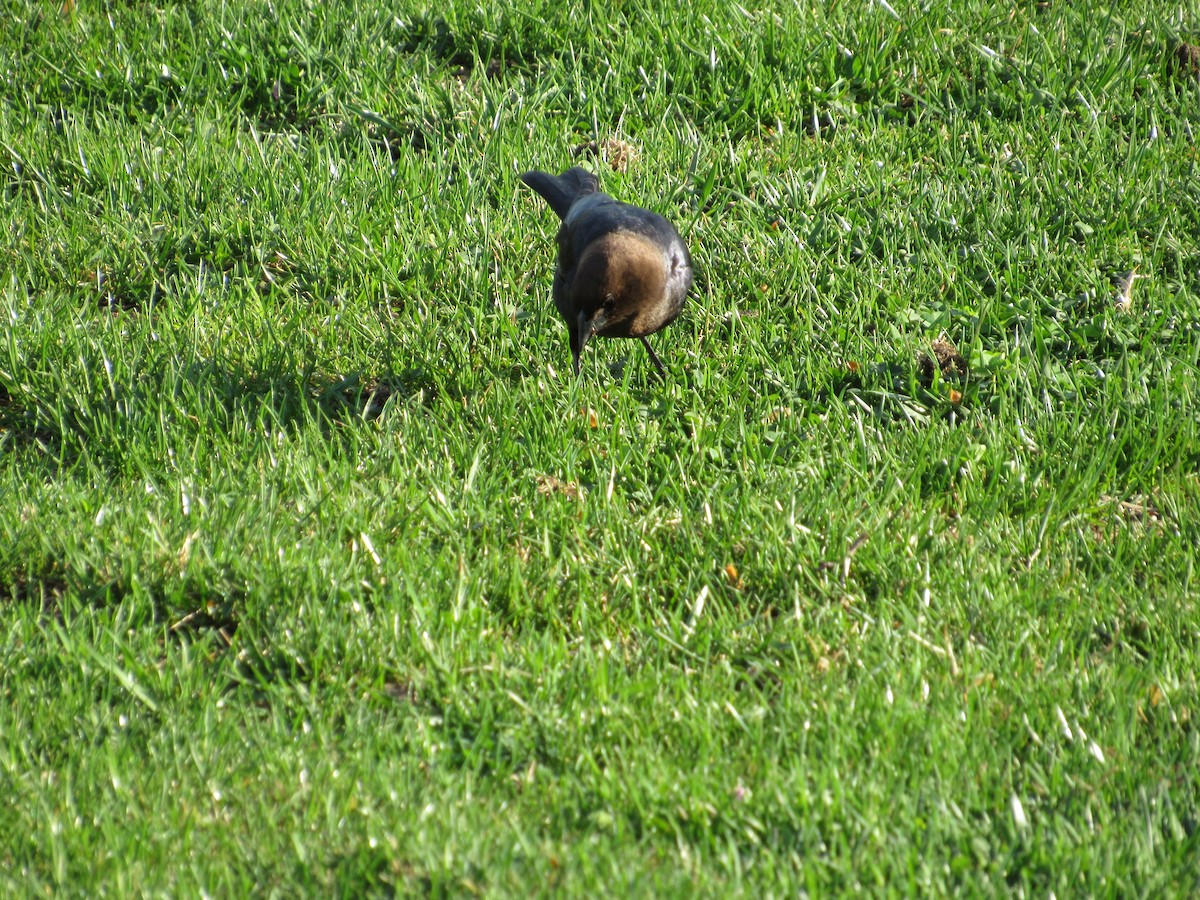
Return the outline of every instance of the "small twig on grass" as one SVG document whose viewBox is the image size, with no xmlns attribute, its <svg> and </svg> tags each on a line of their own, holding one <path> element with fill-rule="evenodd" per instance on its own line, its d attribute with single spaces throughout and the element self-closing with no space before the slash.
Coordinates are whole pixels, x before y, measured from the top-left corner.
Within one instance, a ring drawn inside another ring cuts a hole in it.
<svg viewBox="0 0 1200 900">
<path fill-rule="evenodd" d="M 950 663 L 952 677 L 957 678 L 960 672 L 950 639 L 949 638 L 948 631 L 944 628 L 943 635 L 945 650 Z"/>
<path fill-rule="evenodd" d="M 908 632 L 909 637 L 930 651 L 937 655 L 942 656 L 946 656 L 946 650 L 934 644 L 913 631 Z"/>
<path fill-rule="evenodd" d="M 842 562 L 842 572 L 840 580 L 841 585 L 844 587 L 848 577 L 852 558 L 857 552 L 867 541 L 869 537 L 868 533 L 864 532 L 853 542 L 847 550 Z"/>
</svg>

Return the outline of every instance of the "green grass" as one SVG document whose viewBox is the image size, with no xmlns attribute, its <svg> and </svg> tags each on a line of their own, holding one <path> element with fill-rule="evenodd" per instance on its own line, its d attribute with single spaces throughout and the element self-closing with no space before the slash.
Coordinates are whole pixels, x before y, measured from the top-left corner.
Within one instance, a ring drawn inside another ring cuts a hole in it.
<svg viewBox="0 0 1200 900">
<path fill-rule="evenodd" d="M 1200 586 L 1195 570 L 1200 529 L 1200 82 L 1175 59 L 1176 41 L 1200 42 L 1195 0 L 1132 0 L 1107 10 L 1066 3 L 812 4 L 667 3 L 364 5 L 278 3 L 96 4 L 5 3 L 0 20 L 0 182 L 8 223 L 0 242 L 0 882 L 4 894 L 484 894 L 828 896 L 839 892 L 1186 896 L 1200 890 Z M 637 342 L 594 341 L 578 383 L 550 296 L 555 221 L 515 176 L 530 167 L 562 171 L 578 145 L 615 139 L 637 151 L 624 172 L 591 158 L 609 192 L 668 214 L 691 244 L 699 276 L 684 316 L 653 341 L 671 374 L 660 384 Z M 943 335 L 966 357 L 966 377 L 921 364 Z M 1137 269 L 1128 311 L 1117 309 L 1112 276 Z"/>
</svg>

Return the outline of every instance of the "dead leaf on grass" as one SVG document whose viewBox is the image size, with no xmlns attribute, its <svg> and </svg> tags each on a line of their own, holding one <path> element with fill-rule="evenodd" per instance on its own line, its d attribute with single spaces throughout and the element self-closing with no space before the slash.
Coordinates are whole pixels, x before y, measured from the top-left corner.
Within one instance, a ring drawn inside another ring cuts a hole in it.
<svg viewBox="0 0 1200 900">
<path fill-rule="evenodd" d="M 555 494 L 561 494 L 569 499 L 577 499 L 581 492 L 577 483 L 564 481 L 556 476 L 552 475 L 536 475 L 537 493 L 544 496 Z"/>
<path fill-rule="evenodd" d="M 1182 75 L 1200 78 L 1200 46 L 1189 44 L 1181 41 L 1176 47 L 1174 52 L 1178 69 Z"/>
<path fill-rule="evenodd" d="M 1113 300 L 1116 309 L 1121 312 L 1128 312 L 1132 307 L 1132 289 L 1136 279 L 1148 277 L 1148 276 L 1138 274 L 1136 269 L 1114 276 L 1113 283 L 1117 290 Z"/>
<path fill-rule="evenodd" d="M 729 582 L 732 587 L 737 590 L 741 590 L 745 587 L 744 582 L 740 576 L 737 566 L 731 562 L 725 566 L 724 571 Z"/>
<path fill-rule="evenodd" d="M 602 140 L 586 142 L 575 147 L 571 153 L 576 157 L 586 155 L 598 158 L 609 165 L 614 171 L 625 173 L 631 164 L 635 163 L 640 156 L 640 151 L 632 144 L 623 140 L 614 138 L 607 138 Z"/>
<path fill-rule="evenodd" d="M 965 378 L 968 374 L 968 366 L 966 358 L 960 354 L 952 343 L 942 335 L 929 346 L 934 356 L 922 352 L 918 359 L 918 378 L 923 387 L 928 387 L 932 382 L 936 372 L 940 372 L 943 378 Z"/>
</svg>

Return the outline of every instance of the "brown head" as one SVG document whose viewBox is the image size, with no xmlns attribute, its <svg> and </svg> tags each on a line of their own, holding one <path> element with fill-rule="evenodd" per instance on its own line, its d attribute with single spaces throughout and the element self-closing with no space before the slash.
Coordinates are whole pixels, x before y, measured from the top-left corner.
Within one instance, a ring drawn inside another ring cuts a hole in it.
<svg viewBox="0 0 1200 900">
<path fill-rule="evenodd" d="M 661 248 L 646 237 L 630 232 L 612 232 L 590 244 L 580 259 L 571 287 L 570 302 L 576 314 L 591 324 L 590 333 L 608 337 L 640 337 L 655 333 L 671 321 L 678 312 L 666 292 L 668 264 Z"/>
</svg>

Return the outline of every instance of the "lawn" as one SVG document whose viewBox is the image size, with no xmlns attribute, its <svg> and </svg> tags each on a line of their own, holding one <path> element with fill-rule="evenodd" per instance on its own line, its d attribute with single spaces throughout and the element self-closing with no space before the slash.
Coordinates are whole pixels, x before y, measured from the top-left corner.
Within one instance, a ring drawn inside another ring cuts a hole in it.
<svg viewBox="0 0 1200 900">
<path fill-rule="evenodd" d="M 13 896 L 472 895 L 1195 895 L 1200 885 L 1200 153 L 1200 8 L 1194 0 L 1131 0 L 1108 7 L 1062 2 L 716 2 L 352 4 L 7 0 L 0 11 L 0 185 L 8 221 L 0 246 L 0 892 Z M 575 380 L 564 326 L 550 300 L 557 220 L 517 175 L 589 166 L 612 195 L 666 214 L 689 242 L 698 277 L 682 317 L 651 341 L 669 371 L 661 381 L 638 342 L 595 339 Z"/>
</svg>

